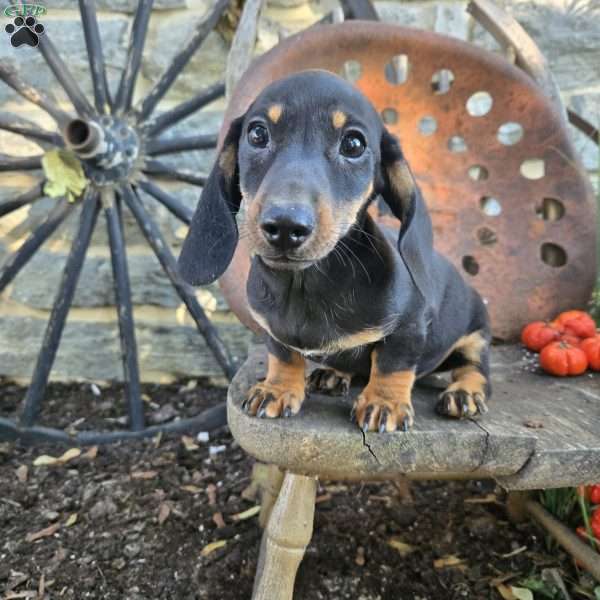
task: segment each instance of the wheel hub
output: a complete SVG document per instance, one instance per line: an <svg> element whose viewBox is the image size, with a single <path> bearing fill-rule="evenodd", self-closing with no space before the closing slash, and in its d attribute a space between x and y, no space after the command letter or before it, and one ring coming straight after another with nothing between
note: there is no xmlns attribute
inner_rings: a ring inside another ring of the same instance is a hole
<svg viewBox="0 0 600 600"><path fill-rule="evenodd" d="M66 145L77 154L81 161L86 177L97 185L101 186L113 184L119 181L128 179L134 168L139 156L140 146L139 137L135 129L123 118L106 115L96 120L74 119L65 127L64 137Z"/></svg>

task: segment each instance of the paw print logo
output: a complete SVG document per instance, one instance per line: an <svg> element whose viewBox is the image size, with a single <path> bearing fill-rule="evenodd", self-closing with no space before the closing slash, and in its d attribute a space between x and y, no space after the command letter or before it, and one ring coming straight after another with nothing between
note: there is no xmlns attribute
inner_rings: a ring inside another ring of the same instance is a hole
<svg viewBox="0 0 600 600"><path fill-rule="evenodd" d="M39 42L39 36L43 34L45 30L44 26L36 21L35 17L29 16L25 19L21 16L17 16L12 23L7 24L5 28L6 33L11 36L10 39L12 46L16 48L25 45L36 47Z"/></svg>

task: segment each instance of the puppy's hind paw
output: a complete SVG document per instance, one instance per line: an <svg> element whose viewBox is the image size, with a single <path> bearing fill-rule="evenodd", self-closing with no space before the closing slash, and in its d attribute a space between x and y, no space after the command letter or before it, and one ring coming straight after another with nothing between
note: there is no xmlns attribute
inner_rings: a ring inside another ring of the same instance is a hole
<svg viewBox="0 0 600 600"><path fill-rule="evenodd" d="M349 392L352 375L338 371L334 369L318 368L311 372L307 379L307 391L317 393L346 396Z"/></svg>
<svg viewBox="0 0 600 600"><path fill-rule="evenodd" d="M436 408L437 414L453 418L469 418L484 414L488 411L485 401L485 394L478 392L473 392L458 388L454 389L449 388L440 395Z"/></svg>

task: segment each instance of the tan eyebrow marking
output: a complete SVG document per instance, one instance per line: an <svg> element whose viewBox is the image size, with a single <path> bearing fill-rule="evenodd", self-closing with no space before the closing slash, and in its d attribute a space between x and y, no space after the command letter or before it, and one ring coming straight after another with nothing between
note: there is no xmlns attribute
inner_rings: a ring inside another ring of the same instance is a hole
<svg viewBox="0 0 600 600"><path fill-rule="evenodd" d="M283 108L281 104L274 104L269 107L267 114L269 118L272 122L276 124L279 120L283 112Z"/></svg>
<svg viewBox="0 0 600 600"><path fill-rule="evenodd" d="M335 110L332 114L332 121L334 128L339 129L343 127L347 120L347 115L343 112L339 110Z"/></svg>

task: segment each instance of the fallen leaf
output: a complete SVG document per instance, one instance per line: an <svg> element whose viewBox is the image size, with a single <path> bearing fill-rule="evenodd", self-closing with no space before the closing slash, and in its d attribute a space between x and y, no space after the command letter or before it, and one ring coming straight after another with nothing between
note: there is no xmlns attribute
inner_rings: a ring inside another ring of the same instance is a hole
<svg viewBox="0 0 600 600"><path fill-rule="evenodd" d="M58 460L62 465L78 457L82 454L81 449L77 448L71 448L58 458Z"/></svg>
<svg viewBox="0 0 600 600"><path fill-rule="evenodd" d="M455 555L450 555L434 560L434 568L438 569L450 567L456 567L463 564L465 560L460 558Z"/></svg>
<svg viewBox="0 0 600 600"><path fill-rule="evenodd" d="M245 520L251 518L259 513L261 508L259 504L255 506L250 508L238 514L232 515L232 520L237 521Z"/></svg>
<svg viewBox="0 0 600 600"><path fill-rule="evenodd" d="M503 584L500 584L495 587L504 600L517 600L513 593L512 594L511 588Z"/></svg>
<svg viewBox="0 0 600 600"><path fill-rule="evenodd" d="M317 496L315 500L315 504L320 504L318 503L326 502L332 499L332 495L328 493L326 493L319 496Z"/></svg>
<svg viewBox="0 0 600 600"><path fill-rule="evenodd" d="M27 481L28 475L28 467L25 465L20 465L16 470L16 475L19 482L24 483Z"/></svg>
<svg viewBox="0 0 600 600"><path fill-rule="evenodd" d="M78 518L78 514L76 513L72 513L68 518L65 523L66 528L67 527L71 527L77 522Z"/></svg>
<svg viewBox="0 0 600 600"><path fill-rule="evenodd" d="M221 512L217 512L212 515L213 522L216 524L217 528L224 528L226 525Z"/></svg>
<svg viewBox="0 0 600 600"><path fill-rule="evenodd" d="M518 600L534 600L534 596L531 590L524 588L517 587L511 586L510 590L514 596Z"/></svg>
<svg viewBox="0 0 600 600"><path fill-rule="evenodd" d="M397 537L393 537L388 540L388 545L395 549L399 554L403 557L413 552L416 548L404 542Z"/></svg>
<svg viewBox="0 0 600 600"><path fill-rule="evenodd" d="M131 472L131 478L138 480L148 480L156 478L159 472L152 470L147 471L135 471Z"/></svg>
<svg viewBox="0 0 600 600"><path fill-rule="evenodd" d="M19 592L15 592L9 591L3 598L3 600L12 600L21 599L36 598L39 596L37 591L26 590Z"/></svg>
<svg viewBox="0 0 600 600"><path fill-rule="evenodd" d="M201 550L200 554L203 558L209 555L213 552L223 547L227 544L227 540L218 540L207 545Z"/></svg>
<svg viewBox="0 0 600 600"><path fill-rule="evenodd" d="M544 423L541 421L530 419L532 420L528 420L523 423L525 427L535 429L539 429L544 428Z"/></svg>
<svg viewBox="0 0 600 600"><path fill-rule="evenodd" d="M48 527L34 533L27 534L26 539L27 542L33 542L37 540L42 538L51 536L55 534L60 528L60 523L54 523Z"/></svg>
<svg viewBox="0 0 600 600"><path fill-rule="evenodd" d="M505 559L508 558L515 556L527 550L527 546L522 546L508 553L499 555L500 557Z"/></svg>
<svg viewBox="0 0 600 600"><path fill-rule="evenodd" d="M33 461L33 466L46 466L58 464L58 458L47 455L41 455Z"/></svg>
<svg viewBox="0 0 600 600"><path fill-rule="evenodd" d="M168 518L171 512L171 508L169 504L166 502L162 502L159 507L158 516L158 521L159 525L162 525Z"/></svg>
<svg viewBox="0 0 600 600"><path fill-rule="evenodd" d="M197 494L203 492L202 488L192 485L185 485L181 486L181 489L190 493Z"/></svg>
<svg viewBox="0 0 600 600"><path fill-rule="evenodd" d="M357 566L361 566L361 567L365 565L365 551L364 547L360 546L357 549L357 551L355 559L355 563Z"/></svg>
<svg viewBox="0 0 600 600"><path fill-rule="evenodd" d="M490 493L482 497L476 497L468 498L464 499L464 503L473 504L478 504L497 503L498 501L496 494Z"/></svg>
<svg viewBox="0 0 600 600"><path fill-rule="evenodd" d="M199 449L199 445L195 443L195 441L193 437L187 436L183 435L185 436L182 436L181 440L184 446L187 451L193 451Z"/></svg>
<svg viewBox="0 0 600 600"><path fill-rule="evenodd" d="M206 488L207 495L208 497L209 505L213 506L216 505L216 493L217 489L215 485L213 484L208 484Z"/></svg>
<svg viewBox="0 0 600 600"><path fill-rule="evenodd" d="M59 457L55 457L47 455L42 455L36 458L33 463L34 466L43 466L62 465L80 456L82 451L78 448L71 448L64 453Z"/></svg>
<svg viewBox="0 0 600 600"><path fill-rule="evenodd" d="M45 582L45 575L46 574L42 573L38 586L38 596L41 600L42 599L44 598L46 585Z"/></svg>
<svg viewBox="0 0 600 600"><path fill-rule="evenodd" d="M98 451L98 446L91 446L81 457L89 460L93 460L97 457Z"/></svg>

